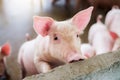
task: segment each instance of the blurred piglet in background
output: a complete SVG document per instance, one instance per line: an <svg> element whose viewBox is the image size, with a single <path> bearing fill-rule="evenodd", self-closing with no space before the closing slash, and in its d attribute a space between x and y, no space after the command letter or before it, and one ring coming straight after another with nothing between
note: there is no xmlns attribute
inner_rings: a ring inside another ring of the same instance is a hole
<svg viewBox="0 0 120 80"><path fill-rule="evenodd" d="M109 30L115 33L120 37L120 10L118 6L113 6L112 10L109 11L106 16L105 20L105 24Z"/></svg>
<svg viewBox="0 0 120 80"><path fill-rule="evenodd" d="M108 12L106 16L105 23L109 31L110 30L112 32L114 32L116 34L118 35L111 34L116 38L116 41L115 42L112 50L114 51L120 49L120 10L118 6L113 6L113 8Z"/></svg>
<svg viewBox="0 0 120 80"><path fill-rule="evenodd" d="M5 60L8 55L10 55L11 49L11 47L9 43L5 43L4 45L0 46L0 80L7 80L5 72L6 68L5 70Z"/></svg>
<svg viewBox="0 0 120 80"><path fill-rule="evenodd" d="M88 39L90 44L94 47L96 54L97 55L109 52L111 52L115 41L116 39L116 37L112 35L114 34L115 36L115 33L108 30L106 26L107 25L104 25L101 21L102 15L99 15L97 19L97 23L96 23L92 25L89 31Z"/></svg>
<svg viewBox="0 0 120 80"><path fill-rule="evenodd" d="M88 43L84 43L82 44L81 45L81 50L82 56L83 54L86 58L90 58L96 55L94 48L92 47L93 46Z"/></svg>
<svg viewBox="0 0 120 80"><path fill-rule="evenodd" d="M38 35L35 39L24 43L20 49L18 57L18 61L20 65L21 64L22 69L25 70L25 74L28 75L30 75L38 73L45 73L52 69L53 68L66 63L70 63L76 61L78 61L82 59L85 59L85 55L84 57L81 53L80 47L81 45L81 40L79 37L79 36L83 31L86 27L90 20L93 8L94 7L90 7L87 9L83 10L79 12L74 16L71 19L63 21L56 21L53 19L49 17L43 17L35 16L34 18L34 22L33 26L35 30Z"/></svg>

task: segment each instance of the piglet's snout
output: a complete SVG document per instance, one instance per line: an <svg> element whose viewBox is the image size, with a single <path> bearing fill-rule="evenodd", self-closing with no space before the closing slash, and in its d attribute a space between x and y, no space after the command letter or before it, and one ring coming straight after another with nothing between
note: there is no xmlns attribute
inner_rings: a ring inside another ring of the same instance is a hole
<svg viewBox="0 0 120 80"><path fill-rule="evenodd" d="M68 57L68 63L77 62L77 61L81 61L85 59L85 57L84 57L78 53L74 53L74 54Z"/></svg>

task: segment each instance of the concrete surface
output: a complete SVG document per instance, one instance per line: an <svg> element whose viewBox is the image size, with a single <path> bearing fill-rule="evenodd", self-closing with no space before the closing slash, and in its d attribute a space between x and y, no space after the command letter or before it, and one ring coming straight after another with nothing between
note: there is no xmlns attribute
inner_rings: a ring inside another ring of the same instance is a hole
<svg viewBox="0 0 120 80"><path fill-rule="evenodd" d="M102 55L96 56L87 60L77 62L69 64L64 65L56 68L49 72L48 73L35 75L28 77L27 77L23 80L120 80L120 50L118 51L116 51L112 53L107 53Z"/></svg>

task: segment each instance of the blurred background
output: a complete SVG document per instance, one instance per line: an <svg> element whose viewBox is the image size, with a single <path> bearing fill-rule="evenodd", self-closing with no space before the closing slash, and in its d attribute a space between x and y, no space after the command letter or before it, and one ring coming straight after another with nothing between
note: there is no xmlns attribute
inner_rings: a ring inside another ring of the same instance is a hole
<svg viewBox="0 0 120 80"><path fill-rule="evenodd" d="M8 42L11 44L12 48L10 59L8 60L8 64L10 64L10 68L12 69L8 71L11 75L12 76L16 76L13 74L15 74L13 70L11 70L17 68L17 66L11 66L13 65L17 65L15 64L16 62L17 56L19 49L23 42L27 41L26 40L25 34L28 33L30 34L31 38L32 39L36 37L37 36L33 29L33 16L37 15L40 16L48 16L54 18L54 19L59 21L68 19L72 17L73 15L79 11L89 7L90 6L94 6L94 9L91 20L89 24L85 30L85 32L82 36L81 34L82 40L82 42L87 42L87 39L88 31L91 25L96 22L96 18L98 14L102 14L104 16L103 18L103 22L105 17L105 16L107 12L111 9L113 5L117 5L120 6L120 0L0 0L0 45L5 44L3 43ZM16 80L18 80L17 77ZM12 64L11 62L12 60ZM13 79L15 80L15 78Z"/></svg>

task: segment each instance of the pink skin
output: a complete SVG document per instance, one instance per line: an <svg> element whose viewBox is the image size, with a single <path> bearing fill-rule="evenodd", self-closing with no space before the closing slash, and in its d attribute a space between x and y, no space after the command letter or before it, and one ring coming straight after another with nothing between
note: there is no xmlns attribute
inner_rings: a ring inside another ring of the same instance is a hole
<svg viewBox="0 0 120 80"><path fill-rule="evenodd" d="M109 29L113 34L114 32L113 37L115 37L115 41L112 51L118 50L120 47L120 38L119 40L120 34L120 22L119 24L120 18L120 10L118 6L113 6L113 8L108 12L106 16L105 23L108 29ZM114 34L115 34L115 35L114 36Z"/></svg>
<svg viewBox="0 0 120 80"><path fill-rule="evenodd" d="M7 56L10 55L11 47L9 43L6 43L0 47L0 53L1 57ZM0 59L1 59L1 58L0 57Z"/></svg>
<svg viewBox="0 0 120 80"><path fill-rule="evenodd" d="M86 57L82 56L80 49L81 41L79 37L78 36L86 27L89 22L93 8L94 7L90 7L90 8L83 10L79 12L74 16L71 19L63 21L58 22L53 19L49 17L43 17L35 16L33 22L34 20L34 22L33 26L35 30L38 35L34 40L30 41L24 43L20 49L18 57L18 61L21 65L22 68L25 69L26 73L26 75L30 75L38 73L45 73L52 69L53 68L57 66L62 65L66 63L69 63L73 61L77 61Z"/></svg>
<svg viewBox="0 0 120 80"><path fill-rule="evenodd" d="M117 38L114 44L112 51L114 51L120 49L120 38Z"/></svg>
<svg viewBox="0 0 120 80"><path fill-rule="evenodd" d="M93 46L88 43L84 43L82 44L81 45L81 50L82 56L83 54L86 58L90 58L96 55L94 48L92 47Z"/></svg>
<svg viewBox="0 0 120 80"><path fill-rule="evenodd" d="M109 30L111 37L112 37L114 41L115 40L120 37L114 32L110 31Z"/></svg>
<svg viewBox="0 0 120 80"><path fill-rule="evenodd" d="M117 7L114 6L107 14L105 20L105 24L109 30L115 33L120 37L120 21L119 23L120 19L120 9L116 6Z"/></svg>
<svg viewBox="0 0 120 80"><path fill-rule="evenodd" d="M99 18L98 17L97 23L93 24L90 29L89 32L89 36L88 34L90 45L91 43L94 48L96 52L96 56L97 55L105 53L113 51L112 50L115 39L113 37L115 36L112 36L111 37L111 32L109 32L106 26L101 22ZM113 32L112 34L113 35Z"/></svg>

